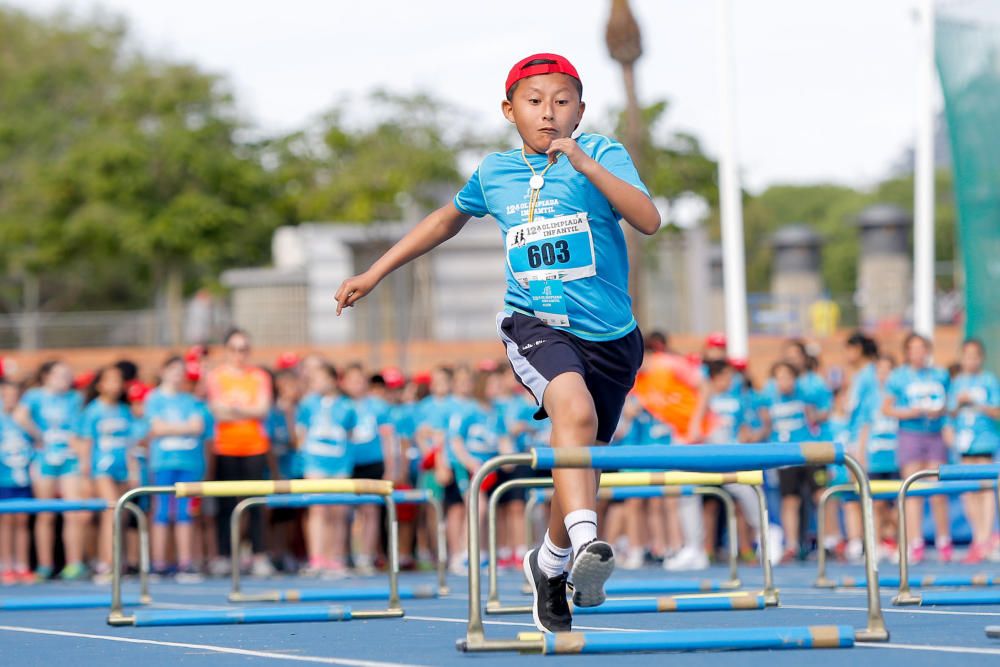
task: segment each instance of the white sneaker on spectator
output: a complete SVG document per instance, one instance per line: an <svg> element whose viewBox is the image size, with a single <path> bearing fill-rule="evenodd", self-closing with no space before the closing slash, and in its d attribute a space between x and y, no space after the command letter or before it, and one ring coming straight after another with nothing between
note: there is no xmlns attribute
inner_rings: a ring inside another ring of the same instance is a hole
<svg viewBox="0 0 1000 667"><path fill-rule="evenodd" d="M208 567L209 575L215 577L224 577L230 575L230 563L229 559L222 557L218 557L211 560Z"/></svg>
<svg viewBox="0 0 1000 667"><path fill-rule="evenodd" d="M676 556L664 562L664 569L670 571L689 571L704 570L708 568L710 564L707 556L703 550L691 547L684 547Z"/></svg>
<svg viewBox="0 0 1000 667"><path fill-rule="evenodd" d="M251 576L258 578L268 578L273 577L276 571L270 560L269 556L262 554L254 556L251 567Z"/></svg>
<svg viewBox="0 0 1000 667"><path fill-rule="evenodd" d="M621 567L626 570L637 570L643 567L645 560L645 552L640 548L634 548L626 551L627 555L623 561Z"/></svg>
<svg viewBox="0 0 1000 667"><path fill-rule="evenodd" d="M377 572L374 566L374 561L370 556L364 555L358 555L354 561L354 572L359 576L374 576Z"/></svg>

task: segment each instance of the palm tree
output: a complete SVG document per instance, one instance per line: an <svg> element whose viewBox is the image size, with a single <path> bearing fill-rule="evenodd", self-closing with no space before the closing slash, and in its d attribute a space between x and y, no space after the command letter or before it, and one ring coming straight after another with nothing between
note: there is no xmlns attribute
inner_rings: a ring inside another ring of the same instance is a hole
<svg viewBox="0 0 1000 667"><path fill-rule="evenodd" d="M641 113L636 90L634 65L642 54L641 34L639 26L631 10L628 0L611 0L611 11L606 28L606 42L610 56L621 65L626 97L625 122L625 145L641 175L643 171L642 166L644 136ZM633 302L633 307L641 322L644 317L641 300L641 240L638 232L630 227L626 227L626 239L631 270L629 276L629 292Z"/></svg>

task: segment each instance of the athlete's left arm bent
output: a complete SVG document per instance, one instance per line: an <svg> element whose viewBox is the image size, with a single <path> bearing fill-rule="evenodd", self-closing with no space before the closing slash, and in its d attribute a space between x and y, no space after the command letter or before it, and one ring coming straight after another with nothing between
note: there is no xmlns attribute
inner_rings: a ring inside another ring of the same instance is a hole
<svg viewBox="0 0 1000 667"><path fill-rule="evenodd" d="M559 138L552 142L547 152L551 157L561 152L565 154L574 169L588 178L593 184L608 200L614 208L626 221L629 225L646 235L653 235L660 228L661 220L659 212L649 196L638 188L616 176L584 152L573 138Z"/></svg>

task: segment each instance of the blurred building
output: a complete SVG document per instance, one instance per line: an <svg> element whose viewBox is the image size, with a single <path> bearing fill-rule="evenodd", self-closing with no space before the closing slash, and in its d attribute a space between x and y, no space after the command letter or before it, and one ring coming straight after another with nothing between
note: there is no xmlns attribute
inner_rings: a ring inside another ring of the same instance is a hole
<svg viewBox="0 0 1000 667"><path fill-rule="evenodd" d="M462 233L428 255L395 272L347 316L337 318L334 295L343 280L365 269L409 229L405 223L379 223L368 225L313 223L277 229L272 241L272 267L229 270L222 275L222 283L230 289L233 320L246 328L260 345L288 345L360 342L402 342L419 339L452 340L478 340L496 337L495 314L503 306L505 258L499 233L492 218L469 222Z"/></svg>
<svg viewBox="0 0 1000 667"><path fill-rule="evenodd" d="M913 224L912 216L902 208L888 204L875 204L865 209L858 215L859 247L857 292L856 298L860 311L860 319L863 326L874 328L901 325L912 301L912 259L909 240L909 232Z"/></svg>

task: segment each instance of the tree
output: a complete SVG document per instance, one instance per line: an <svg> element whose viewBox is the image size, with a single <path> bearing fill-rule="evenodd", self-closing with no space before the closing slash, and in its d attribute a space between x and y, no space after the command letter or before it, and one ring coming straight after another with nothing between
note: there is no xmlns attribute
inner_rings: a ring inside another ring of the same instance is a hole
<svg viewBox="0 0 1000 667"><path fill-rule="evenodd" d="M457 127L446 117L442 103L425 95L399 96L378 90L362 101L344 99L306 129L275 140L267 147L267 155L281 188L280 209L287 220L318 220L365 223L405 218L407 197L423 210L440 206L463 181L457 162L459 153L475 144L463 132L449 133L447 127ZM351 111L363 107L368 124L351 123Z"/></svg>
<svg viewBox="0 0 1000 667"><path fill-rule="evenodd" d="M94 307L147 303L154 293L168 304L174 343L179 341L181 302L186 280L212 280L222 268L265 259L270 235L279 220L270 203L276 193L275 180L261 165L259 148L239 140L243 128L224 82L189 65L160 62L125 53L123 25L103 20L77 24L64 17L43 20L0 9L0 36L15 35L15 40L2 42L13 57L0 59L5 90L0 108L0 136L6 137L0 158L4 187L0 192L0 260L9 276L36 275L50 296L44 306L65 308L74 303ZM99 295L121 295L120 303L110 303ZM76 297L86 292L95 299L82 304Z"/></svg>

